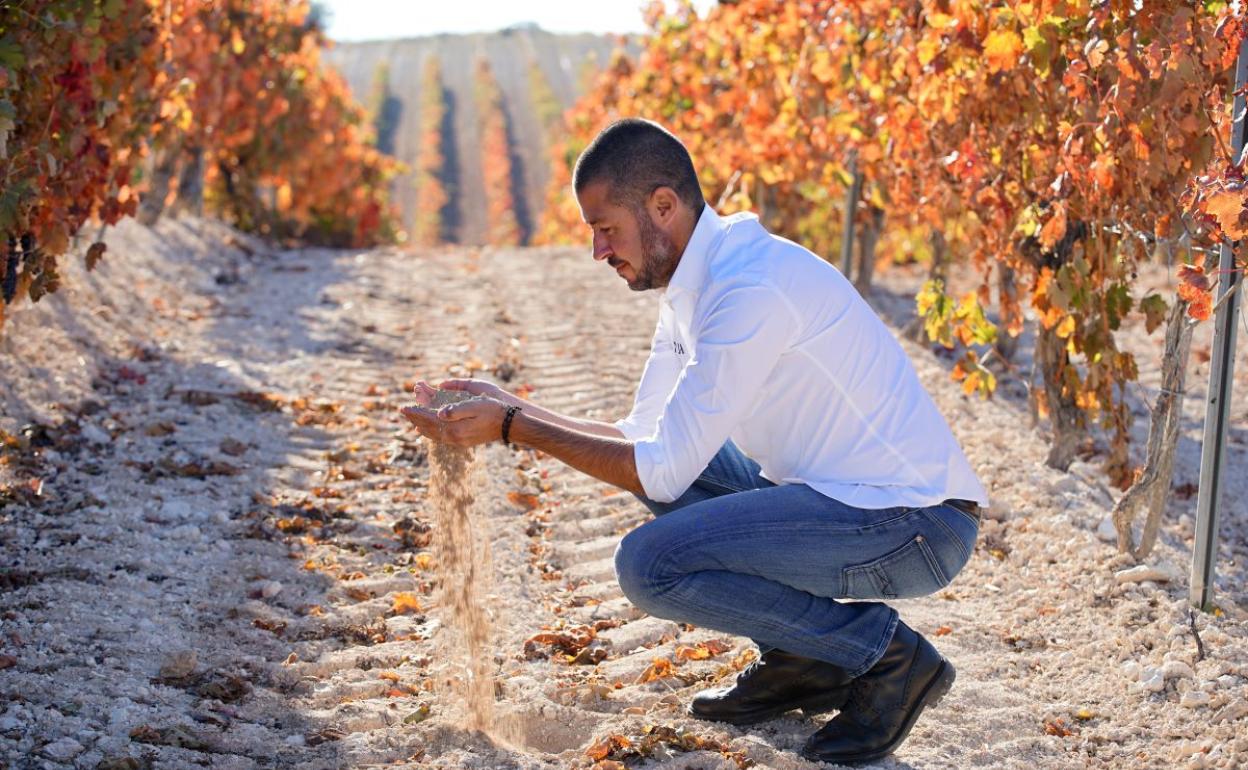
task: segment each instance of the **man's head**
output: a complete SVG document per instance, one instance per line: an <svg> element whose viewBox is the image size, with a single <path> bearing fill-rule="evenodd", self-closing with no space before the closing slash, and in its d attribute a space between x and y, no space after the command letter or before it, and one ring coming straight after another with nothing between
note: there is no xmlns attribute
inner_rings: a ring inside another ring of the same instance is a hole
<svg viewBox="0 0 1248 770"><path fill-rule="evenodd" d="M705 204L691 159L681 141L654 122L638 119L623 119L605 128L579 157L572 181L584 219L593 229L593 258L607 261L635 292L667 286Z"/></svg>

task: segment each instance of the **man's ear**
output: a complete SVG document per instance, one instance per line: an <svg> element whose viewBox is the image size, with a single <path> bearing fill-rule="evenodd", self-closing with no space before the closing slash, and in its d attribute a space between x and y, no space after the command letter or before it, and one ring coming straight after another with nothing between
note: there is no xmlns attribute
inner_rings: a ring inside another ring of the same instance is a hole
<svg viewBox="0 0 1248 770"><path fill-rule="evenodd" d="M681 205L681 199L672 188L665 186L660 186L651 194L647 207L652 218L660 227L669 228L676 222Z"/></svg>

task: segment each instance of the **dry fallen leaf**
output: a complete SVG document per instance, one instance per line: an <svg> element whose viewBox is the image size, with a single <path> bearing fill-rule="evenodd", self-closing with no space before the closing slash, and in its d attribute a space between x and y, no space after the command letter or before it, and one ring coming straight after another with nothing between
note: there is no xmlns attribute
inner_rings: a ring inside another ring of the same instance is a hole
<svg viewBox="0 0 1248 770"><path fill-rule="evenodd" d="M399 592L394 595L393 602L392 613L397 615L422 612L422 607L416 594L408 592Z"/></svg>
<svg viewBox="0 0 1248 770"><path fill-rule="evenodd" d="M616 734L611 734L592 744L585 751L587 757L594 760L603 760L613 751L631 746L629 739L622 735Z"/></svg>
<svg viewBox="0 0 1248 770"><path fill-rule="evenodd" d="M636 679L635 684L642 684L673 676L674 675L672 659L660 657L655 657L650 665Z"/></svg>
<svg viewBox="0 0 1248 770"><path fill-rule="evenodd" d="M721 640L710 640L705 642L699 642L694 645L680 645L675 649L674 658L679 663L695 660L706 660L732 648Z"/></svg>
<svg viewBox="0 0 1248 770"><path fill-rule="evenodd" d="M934 631L934 636L944 636L952 633L953 629L949 626L941 626Z"/></svg>
<svg viewBox="0 0 1248 770"><path fill-rule="evenodd" d="M541 503L537 495L515 491L507 492L507 499L513 504L526 509L531 510L538 508Z"/></svg>

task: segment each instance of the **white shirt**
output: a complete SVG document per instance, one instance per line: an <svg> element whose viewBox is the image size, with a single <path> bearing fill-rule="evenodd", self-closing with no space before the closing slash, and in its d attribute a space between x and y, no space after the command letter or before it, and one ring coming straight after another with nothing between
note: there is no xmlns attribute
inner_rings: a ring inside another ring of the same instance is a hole
<svg viewBox="0 0 1248 770"><path fill-rule="evenodd" d="M637 469L646 497L668 503L683 495L729 438L761 467L762 476L777 484L807 484L818 492L852 506L869 509L933 505L952 497L988 504L986 493L898 341L838 270L803 247L767 232L751 213L720 217L707 205L667 287L662 293L658 323L631 415L615 424L633 444Z"/></svg>

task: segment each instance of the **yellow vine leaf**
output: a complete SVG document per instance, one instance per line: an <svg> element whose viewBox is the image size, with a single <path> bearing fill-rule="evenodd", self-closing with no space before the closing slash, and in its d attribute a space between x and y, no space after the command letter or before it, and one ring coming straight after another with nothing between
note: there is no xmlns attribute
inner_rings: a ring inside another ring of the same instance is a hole
<svg viewBox="0 0 1248 770"><path fill-rule="evenodd" d="M1017 64L1023 49L1023 42L1021 37L1016 33L1010 30L997 30L990 33L984 41L984 54L991 72L1011 71Z"/></svg>

